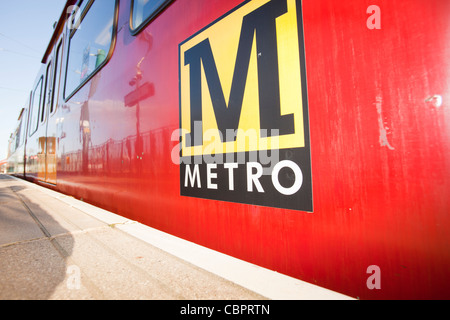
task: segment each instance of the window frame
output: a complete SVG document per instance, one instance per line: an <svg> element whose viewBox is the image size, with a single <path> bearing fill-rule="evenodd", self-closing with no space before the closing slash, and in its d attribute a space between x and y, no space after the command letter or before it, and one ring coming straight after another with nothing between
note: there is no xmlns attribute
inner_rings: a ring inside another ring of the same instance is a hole
<svg viewBox="0 0 450 320"><path fill-rule="evenodd" d="M101 64L90 73L88 77L81 82L78 86L69 93L66 92L67 82L67 78L68 72L71 41L74 35L76 34L77 28L75 28L72 30L68 30L67 44L67 48L65 51L65 62L64 75L63 98L64 102L68 101L88 82L108 63L112 56L115 48L117 37L117 30L119 13L119 9L118 0L114 0L114 6L115 4L114 13L112 31L112 36L111 43L109 51L104 60ZM85 5L82 14L81 12L80 22L79 26L82 27L83 21L93 4L95 0L84 0L89 2ZM77 2L77 5L83 1L81 0Z"/></svg>
<svg viewBox="0 0 450 320"><path fill-rule="evenodd" d="M134 4L135 0L131 0L129 24L129 28L132 35L135 36L139 33L153 20L165 9L174 1L172 0L165 0L154 12L144 19L138 27L134 28L133 27L133 22Z"/></svg>

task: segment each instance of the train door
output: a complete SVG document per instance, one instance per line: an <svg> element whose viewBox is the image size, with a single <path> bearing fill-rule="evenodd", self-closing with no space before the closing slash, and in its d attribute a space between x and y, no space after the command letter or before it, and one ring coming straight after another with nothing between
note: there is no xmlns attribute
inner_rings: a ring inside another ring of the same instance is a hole
<svg viewBox="0 0 450 320"><path fill-rule="evenodd" d="M56 113L59 91L60 76L62 52L62 41L60 41L56 47L53 58L49 64L47 76L46 99L46 108L47 116L45 146L45 175L44 182L52 184L56 184L57 179L56 162L56 134L57 118ZM52 66L50 69L50 63Z"/></svg>

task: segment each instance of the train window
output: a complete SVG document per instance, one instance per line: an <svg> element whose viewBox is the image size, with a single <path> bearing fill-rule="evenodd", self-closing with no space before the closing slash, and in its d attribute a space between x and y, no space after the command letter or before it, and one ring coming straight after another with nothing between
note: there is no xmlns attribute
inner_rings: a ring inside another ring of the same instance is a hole
<svg viewBox="0 0 450 320"><path fill-rule="evenodd" d="M99 70L107 61L112 52L115 33L115 23L117 14L116 7L116 1L93 1L91 0L84 13L80 25L71 32L69 43L68 58L68 62L66 70L65 97L67 99Z"/></svg>
<svg viewBox="0 0 450 320"><path fill-rule="evenodd" d="M23 108L21 111L19 118L20 118L20 128L21 126L20 133L21 131L20 138L20 144L18 145L22 146L25 140L26 132L26 123L25 116L23 115L27 114L27 109Z"/></svg>
<svg viewBox="0 0 450 320"><path fill-rule="evenodd" d="M39 113L42 97L42 88L43 78L41 77L33 93L32 101L31 106L31 111L29 127L30 127L29 132L30 137L37 130L38 126L39 117Z"/></svg>
<svg viewBox="0 0 450 320"><path fill-rule="evenodd" d="M15 149L17 150L21 145L21 136L23 135L22 132L22 125L23 119L21 118L20 117L19 124L16 130L16 134Z"/></svg>
<svg viewBox="0 0 450 320"><path fill-rule="evenodd" d="M45 115L46 106L51 102L51 98L52 84L51 86L52 80L52 76L51 71L52 63L51 60L48 64L46 74L46 82L44 90L45 93L43 99L44 100L42 106L40 114L40 123L44 122L46 114Z"/></svg>
<svg viewBox="0 0 450 320"><path fill-rule="evenodd" d="M59 77L61 69L62 57L62 42L60 42L57 48L57 50L54 69L54 73L53 90L51 96L51 103L50 107L49 114L53 114L56 108L55 107L55 103L57 103L58 99L59 90L60 82Z"/></svg>
<svg viewBox="0 0 450 320"><path fill-rule="evenodd" d="M131 4L131 8L130 27L133 34L136 34L149 22L169 4L173 0L132 0Z"/></svg>

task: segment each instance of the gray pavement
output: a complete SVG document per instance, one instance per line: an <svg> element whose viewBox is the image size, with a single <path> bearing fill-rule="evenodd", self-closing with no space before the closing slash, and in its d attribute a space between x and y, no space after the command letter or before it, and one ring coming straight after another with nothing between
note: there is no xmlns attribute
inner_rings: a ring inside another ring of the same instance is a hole
<svg viewBox="0 0 450 320"><path fill-rule="evenodd" d="M74 199L18 179L5 175L0 175L0 299L135 299L200 299L265 299L265 297L167 252L122 230L129 229L132 222L124 218L101 212L93 213L83 209L89 206Z"/></svg>

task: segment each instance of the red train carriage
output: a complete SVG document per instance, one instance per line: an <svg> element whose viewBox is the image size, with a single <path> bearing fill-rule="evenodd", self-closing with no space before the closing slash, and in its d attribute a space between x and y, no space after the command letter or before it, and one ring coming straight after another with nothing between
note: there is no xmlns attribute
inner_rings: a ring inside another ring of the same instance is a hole
<svg viewBox="0 0 450 320"><path fill-rule="evenodd" d="M42 68L19 118L19 125L12 137L8 171L185 239L262 266L355 297L367 299L386 298L449 298L450 236L448 232L450 201L450 2L441 0L376 1L292 0L161 0L99 1L68 1L42 60Z"/></svg>

